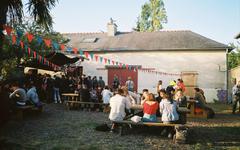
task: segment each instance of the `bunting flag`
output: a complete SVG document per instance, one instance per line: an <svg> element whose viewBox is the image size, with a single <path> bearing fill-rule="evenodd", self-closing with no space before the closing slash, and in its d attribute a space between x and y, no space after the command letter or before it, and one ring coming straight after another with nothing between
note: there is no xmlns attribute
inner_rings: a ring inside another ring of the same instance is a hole
<svg viewBox="0 0 240 150"><path fill-rule="evenodd" d="M119 63L120 68L122 68L122 63Z"/></svg>
<svg viewBox="0 0 240 150"><path fill-rule="evenodd" d="M16 33L17 33L17 37L20 38L22 37L24 32L21 30L17 30Z"/></svg>
<svg viewBox="0 0 240 150"><path fill-rule="evenodd" d="M79 48L79 53L82 57L84 55L82 50L80 49Z"/></svg>
<svg viewBox="0 0 240 150"><path fill-rule="evenodd" d="M92 51L90 54L91 60L93 60L94 55L93 55Z"/></svg>
<svg viewBox="0 0 240 150"><path fill-rule="evenodd" d="M44 41L47 47L49 48L51 45L51 40L49 39L44 39Z"/></svg>
<svg viewBox="0 0 240 150"><path fill-rule="evenodd" d="M28 56L32 55L31 54L31 50L28 46L27 50L28 48Z"/></svg>
<svg viewBox="0 0 240 150"><path fill-rule="evenodd" d="M103 58L103 57L100 57L100 61L102 64Z"/></svg>
<svg viewBox="0 0 240 150"><path fill-rule="evenodd" d="M21 40L20 42L20 45L22 49L24 48L24 44Z"/></svg>
<svg viewBox="0 0 240 150"><path fill-rule="evenodd" d="M38 55L36 51L31 52L31 48L27 46L29 44L28 43L21 41L21 38L24 34L25 33L21 30L17 30L14 32L12 32L13 30L14 29L9 26L4 26L4 28L6 31L8 36L5 38L11 41L12 41L12 45L19 45L24 51L24 48L29 57L32 53L33 58L38 59L39 62L42 62L53 68L57 68L60 67L56 65L51 62L50 62L45 58L39 55ZM125 68L130 70L137 71L139 68L137 66L133 66L126 64L121 63L111 59L105 58L102 57L97 55L92 52L90 52L84 51L80 49L69 47L67 47L67 52L77 54L79 53L82 56L86 55L84 56L87 58L89 58L89 54L92 61L93 61L95 57L95 61L100 61L100 63L102 63L104 58L105 65L106 64L112 64L117 66L121 68ZM31 33L27 33L25 34L29 43L31 43L34 38L40 46L43 42L48 48L52 47L54 51L55 50L57 50L60 48L63 52L65 49L65 45L63 44L58 44L57 42L50 39L44 39L41 37L37 35L29 34ZM175 74L171 73L161 72L149 70L147 72L156 74L156 75L160 74L161 75L168 75L172 76L177 75L179 76L181 74ZM143 70L144 72L147 70Z"/></svg>
<svg viewBox="0 0 240 150"><path fill-rule="evenodd" d="M34 58L38 58L36 56L36 51L34 51L33 56Z"/></svg>
<svg viewBox="0 0 240 150"><path fill-rule="evenodd" d="M8 36L10 36L13 29L12 28L12 27L4 25L3 26L3 27L6 31Z"/></svg>
<svg viewBox="0 0 240 150"><path fill-rule="evenodd" d="M59 44L57 42L53 41L52 42L53 48L56 50L60 49L59 48Z"/></svg>
<svg viewBox="0 0 240 150"><path fill-rule="evenodd" d="M60 47L62 51L65 49L65 45L63 44L61 44Z"/></svg>
<svg viewBox="0 0 240 150"><path fill-rule="evenodd" d="M78 52L78 49L77 48L73 48L74 55L75 54L79 53Z"/></svg>
<svg viewBox="0 0 240 150"><path fill-rule="evenodd" d="M16 44L16 35L12 35L12 43L13 45Z"/></svg>
<svg viewBox="0 0 240 150"><path fill-rule="evenodd" d="M36 36L37 41L38 45L41 45L43 41L42 37L38 36Z"/></svg>
<svg viewBox="0 0 240 150"><path fill-rule="evenodd" d="M28 33L26 33L27 38L29 42L30 43L31 43L34 37L32 34Z"/></svg>
<svg viewBox="0 0 240 150"><path fill-rule="evenodd" d="M84 52L85 57L88 58L89 54L88 52Z"/></svg>
<svg viewBox="0 0 240 150"><path fill-rule="evenodd" d="M106 58L104 58L104 61L106 65L108 59Z"/></svg>
<svg viewBox="0 0 240 150"><path fill-rule="evenodd" d="M98 55L95 55L95 60L98 61Z"/></svg>

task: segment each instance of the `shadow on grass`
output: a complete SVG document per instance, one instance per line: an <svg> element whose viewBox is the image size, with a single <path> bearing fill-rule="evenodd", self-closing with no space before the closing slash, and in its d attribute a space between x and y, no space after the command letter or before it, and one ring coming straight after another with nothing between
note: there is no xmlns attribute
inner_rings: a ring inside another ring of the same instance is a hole
<svg viewBox="0 0 240 150"><path fill-rule="evenodd" d="M240 147L240 127L195 127L189 130L188 142L191 144L197 144L217 146L233 146Z"/></svg>

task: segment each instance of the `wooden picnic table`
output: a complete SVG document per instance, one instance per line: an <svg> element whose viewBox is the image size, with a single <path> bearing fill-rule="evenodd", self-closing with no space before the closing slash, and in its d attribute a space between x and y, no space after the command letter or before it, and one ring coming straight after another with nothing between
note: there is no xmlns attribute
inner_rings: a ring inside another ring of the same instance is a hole
<svg viewBox="0 0 240 150"><path fill-rule="evenodd" d="M73 93L62 93L62 96L66 97L68 101L78 101L79 94Z"/></svg>
<svg viewBox="0 0 240 150"><path fill-rule="evenodd" d="M199 118L207 118L207 112L203 109L202 108L202 113L199 113L199 114L195 112L196 106L197 101L193 99L189 99L191 100L187 100L189 111L190 109L190 113L186 115L188 116L186 117Z"/></svg>

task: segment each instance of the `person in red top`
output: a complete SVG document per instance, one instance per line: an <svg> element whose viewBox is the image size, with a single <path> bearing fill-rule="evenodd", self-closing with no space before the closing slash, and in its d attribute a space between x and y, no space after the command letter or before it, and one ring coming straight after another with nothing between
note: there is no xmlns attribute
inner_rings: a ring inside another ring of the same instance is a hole
<svg viewBox="0 0 240 150"><path fill-rule="evenodd" d="M183 93L187 90L186 89L182 79L178 79L177 88L177 90L181 89Z"/></svg>
<svg viewBox="0 0 240 150"><path fill-rule="evenodd" d="M143 104L143 111L144 115L143 116L142 121L147 122L156 122L157 120L156 113L158 109L159 104L157 103L159 102L155 101L154 95L151 93L150 92L147 96L147 98L145 102Z"/></svg>

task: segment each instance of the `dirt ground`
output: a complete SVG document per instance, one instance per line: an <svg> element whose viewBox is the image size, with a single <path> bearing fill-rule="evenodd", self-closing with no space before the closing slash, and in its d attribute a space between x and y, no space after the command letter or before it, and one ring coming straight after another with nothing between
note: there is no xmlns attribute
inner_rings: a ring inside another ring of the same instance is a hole
<svg viewBox="0 0 240 150"><path fill-rule="evenodd" d="M15 150L22 149L41 149L45 150L49 149L56 150L67 149L72 150L83 149L89 150L132 149L136 150L147 149L151 150L154 149L228 149L240 149L240 114L231 115L230 111L230 105L222 104L213 104L211 105L217 113L215 119L188 119L188 122L191 126L189 132L189 144L174 144L171 139L165 137L161 137L157 128L131 129L125 136L119 136L113 133L96 131L95 127L105 122L108 122L108 114L100 112L89 112L77 110L66 110L62 104L47 104L45 107L44 112L38 116L28 116L23 119L25 120L19 121L13 120L8 122L5 126L0 129L0 150L11 149Z"/></svg>

